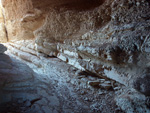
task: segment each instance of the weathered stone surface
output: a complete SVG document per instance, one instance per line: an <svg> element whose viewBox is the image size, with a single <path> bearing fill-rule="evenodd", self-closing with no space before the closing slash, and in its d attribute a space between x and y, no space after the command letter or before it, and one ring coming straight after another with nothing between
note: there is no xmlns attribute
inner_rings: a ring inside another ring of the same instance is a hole
<svg viewBox="0 0 150 113"><path fill-rule="evenodd" d="M10 42L5 45L9 48L6 53L20 60L19 61L4 54L6 50L5 46L0 45L0 103L6 102L5 110L0 112L40 112L78 112L82 113L89 112L89 113L98 112L106 113L113 112L125 112L129 113L140 112L149 112L149 105L146 99L146 96L150 96L149 68L150 64L150 13L150 2L146 0L66 0L1 0L4 10L0 12L0 41L7 41L6 38L8 38ZM119 108L116 111L116 103ZM12 109L17 107L17 111ZM74 68L68 64L72 65L77 68ZM32 70L33 69L37 74L35 74ZM29 64L30 68L25 64ZM58 57L59 59L53 57Z"/></svg>
<svg viewBox="0 0 150 113"><path fill-rule="evenodd" d="M135 80L134 83L134 88L138 90L140 92L148 96L150 96L150 81L149 83L150 79L150 74L148 73L144 75L143 75Z"/></svg>
<svg viewBox="0 0 150 113"><path fill-rule="evenodd" d="M89 81L88 84L94 87L98 87L100 83L100 81Z"/></svg>
<svg viewBox="0 0 150 113"><path fill-rule="evenodd" d="M2 4L4 8L5 14L4 13L5 19L6 28L8 33L8 39L11 40L31 39L33 39L34 38L33 31L40 27L41 26L43 22L43 18L44 18L41 11L36 8L34 10L33 8L31 0L27 1L21 0L22 1L13 0L15 1L6 0L2 0Z"/></svg>
<svg viewBox="0 0 150 113"><path fill-rule="evenodd" d="M0 23L0 42L2 43L7 42L7 40L6 29L4 23Z"/></svg>
<svg viewBox="0 0 150 113"><path fill-rule="evenodd" d="M111 112L111 111L115 112L115 102L113 101L115 93L112 91L110 92L106 90L102 92L101 89L89 88L88 81L96 81L97 78L88 76L86 78L85 76L80 79L75 78L75 73L81 71L71 66L62 61L57 58L47 58L43 56L36 56L35 54L29 53L26 55L30 54L29 61L19 56L14 56L16 51L16 55L24 51L19 46L19 44L25 47L31 47L27 44L32 41L18 41L16 46L14 43L7 43L8 49L6 53L20 60L19 61L13 58L6 55L0 55L0 63L3 62L11 66L11 68L9 67L1 68L1 64L0 67L0 106L0 112L4 113L5 112L38 112L36 113L45 112L60 112L58 111L65 112L81 112L79 113L87 112L91 113L96 111L101 112ZM42 64L41 67L33 66L32 60L33 61L32 57L34 57L34 60L38 61ZM102 104L100 108L96 105L101 101L102 101L108 105ZM36 73L34 73L31 69L32 68ZM100 91L102 96L99 96ZM27 63L31 68L26 65ZM102 79L99 81L105 81ZM86 74L85 72L81 75ZM25 62L26 64L22 63Z"/></svg>
<svg viewBox="0 0 150 113"><path fill-rule="evenodd" d="M146 72L150 65L150 59L149 55L150 49L150 21L149 17L150 13L149 8L150 8L150 4L148 0L96 0L92 1L78 0L77 1L73 0L60 0L45 0L42 2L39 0L30 0L26 1L20 0L21 1L13 0L2 0L2 3L5 10L6 23L6 27L8 32L8 37L10 41L17 40L27 39L31 39L35 41L35 50L48 56L55 56L78 68L78 69L91 71L100 77L102 76L111 78L127 86L133 87L133 83L140 75L144 76L142 73ZM30 61L29 55L19 54L15 51L14 53L24 59ZM26 50L31 53L36 54L28 50ZM19 48L23 50L25 48ZM10 7L13 5L15 7Z"/></svg>
<svg viewBox="0 0 150 113"><path fill-rule="evenodd" d="M4 19L2 9L1 5L0 7L0 23L4 23Z"/></svg>
<svg viewBox="0 0 150 113"><path fill-rule="evenodd" d="M0 5L0 42L2 43L7 42L7 36L5 24L4 21L5 23L4 19L4 15L1 7Z"/></svg>
<svg viewBox="0 0 150 113"><path fill-rule="evenodd" d="M126 113L130 113L141 112L146 112L146 113L150 112L150 110L148 109L144 106L143 106L145 102L146 100L147 102L147 100L144 95L142 95L138 92L133 89L123 89L117 92L118 94L116 98L116 102L119 107L121 107L122 110ZM144 108L146 108L144 111L141 110ZM134 107L133 105L134 103Z"/></svg>

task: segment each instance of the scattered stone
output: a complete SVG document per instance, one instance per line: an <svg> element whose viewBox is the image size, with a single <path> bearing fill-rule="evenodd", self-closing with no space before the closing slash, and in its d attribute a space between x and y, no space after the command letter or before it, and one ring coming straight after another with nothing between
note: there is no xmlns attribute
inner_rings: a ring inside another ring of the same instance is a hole
<svg viewBox="0 0 150 113"><path fill-rule="evenodd" d="M150 110L147 106L146 108L145 102L146 104L146 97L140 93L139 93L134 89L130 89L126 88L122 90L121 93L116 96L115 100L118 106L126 113L144 113L142 112L147 113L149 113L150 111ZM144 111L143 109L144 107Z"/></svg>
<svg viewBox="0 0 150 113"><path fill-rule="evenodd" d="M105 83L103 83L99 85L100 87L100 88L108 90L112 88L111 84Z"/></svg>
<svg viewBox="0 0 150 113"><path fill-rule="evenodd" d="M97 93L100 95L104 94L104 92L100 91Z"/></svg>
<svg viewBox="0 0 150 113"><path fill-rule="evenodd" d="M68 83L72 80L69 78L67 78L66 81Z"/></svg>
<svg viewBox="0 0 150 113"><path fill-rule="evenodd" d="M107 84L111 84L111 81L106 81L103 83Z"/></svg>
<svg viewBox="0 0 150 113"><path fill-rule="evenodd" d="M100 82L101 81L89 81L88 84L94 87L95 87L99 86Z"/></svg>
<svg viewBox="0 0 150 113"><path fill-rule="evenodd" d="M146 96L150 96L150 73L142 75L140 77L136 79L133 85L135 89L136 89L140 92L146 95Z"/></svg>
<svg viewBox="0 0 150 113"><path fill-rule="evenodd" d="M80 75L81 71L82 70L77 70L75 73L76 76L80 76L81 74Z"/></svg>
<svg viewBox="0 0 150 113"><path fill-rule="evenodd" d="M113 87L113 88L115 91L120 90L120 87Z"/></svg>
<svg viewBox="0 0 150 113"><path fill-rule="evenodd" d="M89 101L89 100L86 96L84 99L85 101Z"/></svg>
<svg viewBox="0 0 150 113"><path fill-rule="evenodd" d="M84 94L88 93L82 90L80 93L82 95L86 95Z"/></svg>
<svg viewBox="0 0 150 113"><path fill-rule="evenodd" d="M105 79L99 79L101 83L105 82Z"/></svg>
<svg viewBox="0 0 150 113"><path fill-rule="evenodd" d="M77 79L81 79L85 77L83 76L77 76Z"/></svg>

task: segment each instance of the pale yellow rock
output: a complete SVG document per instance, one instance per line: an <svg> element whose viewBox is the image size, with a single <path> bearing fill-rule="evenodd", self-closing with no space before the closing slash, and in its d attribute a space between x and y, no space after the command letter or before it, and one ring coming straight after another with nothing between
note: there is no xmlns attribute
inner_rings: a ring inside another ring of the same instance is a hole
<svg viewBox="0 0 150 113"><path fill-rule="evenodd" d="M4 22L2 10L0 5L0 23L3 23Z"/></svg>
<svg viewBox="0 0 150 113"><path fill-rule="evenodd" d="M0 42L2 43L7 42L7 39L5 26L3 23L0 23Z"/></svg>

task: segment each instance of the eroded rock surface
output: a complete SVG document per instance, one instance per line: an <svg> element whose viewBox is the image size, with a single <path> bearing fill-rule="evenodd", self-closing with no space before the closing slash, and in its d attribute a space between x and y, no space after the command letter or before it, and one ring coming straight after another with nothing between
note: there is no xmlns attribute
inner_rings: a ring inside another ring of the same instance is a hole
<svg viewBox="0 0 150 113"><path fill-rule="evenodd" d="M94 75L94 73L87 73L86 71L82 71L72 66L67 64L56 58L51 57L46 55L42 53L35 52L32 40L28 41L18 41L17 44L9 43L5 44L8 48L7 54L13 57L26 64L36 72L33 75L34 80L27 80L24 82L19 83L14 81L12 89L8 90L14 90L15 93L17 91L13 89L14 88L23 95L18 98L12 97L15 99L11 102L14 104L6 103L7 105L6 109L10 107L9 111L16 110L24 112L43 112L47 113L52 112L82 112L87 112L91 113L96 112L122 112L129 112L127 113L134 112L149 112L148 105L149 107L148 98L133 89L122 85L115 81L108 78L100 78ZM22 88L18 90L18 83L20 88L20 86L25 88L23 93ZM35 89L31 90L32 94L28 93L28 89ZM16 106L20 106L16 109L14 107ZM34 96L36 98L30 98ZM20 100L22 102L19 104ZM26 49L22 48L26 47ZM10 94L10 92L7 93Z"/></svg>
<svg viewBox="0 0 150 113"><path fill-rule="evenodd" d="M145 74L149 66L149 46L150 28L149 30L150 22L149 17L150 13L149 10L150 6L149 1L145 0L140 1L138 0L123 0L119 1L115 0L106 0L96 1L96 0L92 2L88 1L83 6L84 0L78 1L70 0L72 1L57 1L49 0L51 1L44 0L43 2L31 0L24 2L21 0L20 1L2 0L2 4L5 12L6 26L8 33L8 39L11 41L26 39L30 39L35 40L36 51L41 52L49 56L55 56L68 63L82 70L87 70L92 72L100 76L105 76L115 80L127 86L134 87L133 83L135 79ZM89 4L92 6L88 8ZM13 5L15 7L10 7Z"/></svg>
<svg viewBox="0 0 150 113"><path fill-rule="evenodd" d="M75 76L76 71L80 71L75 68L56 58L47 58L40 56L41 67L36 66L32 62L32 57L29 58L29 60L20 60L15 54L9 53L15 51L13 48L13 51L9 50L10 51L5 52L11 56L11 57L3 53L0 53L0 64L1 62L0 69L0 112L3 113L14 112L14 113L18 112L27 113L51 113L49 112L55 113L64 112L62 113L75 112L83 113L88 112L90 113L95 112L110 112L110 110L115 112L116 107L114 97L114 91L108 91L105 89L102 90L93 88L86 83L90 80L95 80L98 78L90 77L86 77L78 75L79 76ZM39 60L38 56L35 56L29 52L28 54L23 54L28 56L29 53L32 56L36 57L38 58L34 60ZM99 104L98 100L99 101L103 101L103 104ZM0 46L0 49L6 48L4 46ZM96 94L94 97L90 95ZM29 66L25 65L26 62ZM33 68L35 72L32 71ZM15 49L20 51L17 48ZM108 108L109 105L109 110Z"/></svg>
<svg viewBox="0 0 150 113"><path fill-rule="evenodd" d="M7 35L5 23L4 17L4 13L2 8L0 4L0 43L8 42L7 41Z"/></svg>
<svg viewBox="0 0 150 113"><path fill-rule="evenodd" d="M40 56L47 57L56 57L77 68L83 71L88 75L88 73L104 79L110 79L125 85L128 89L133 88L149 97L149 74L150 58L149 54L150 50L150 2L147 0L93 0L92 2L89 0L43 0L42 2L39 0L30 0L26 1L22 0L2 0L2 5L4 9L5 24L8 35L8 39L12 43L6 44L12 54L40 68L41 67L45 68L41 62ZM122 104L124 112L128 107L130 110L125 112L134 112L134 109L130 108L124 104L130 100L135 100L129 95L120 94L122 99L116 99L118 104ZM102 83L98 80L89 82L89 85L104 88L112 89L112 83ZM139 109L146 109L145 106ZM140 102L142 100L135 99ZM136 97L140 99L140 96ZM136 112L142 112L137 110Z"/></svg>

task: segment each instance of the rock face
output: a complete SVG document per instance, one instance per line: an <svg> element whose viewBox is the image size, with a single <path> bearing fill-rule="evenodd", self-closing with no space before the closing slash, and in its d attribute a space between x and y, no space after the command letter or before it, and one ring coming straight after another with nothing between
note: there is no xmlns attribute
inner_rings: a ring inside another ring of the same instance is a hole
<svg viewBox="0 0 150 113"><path fill-rule="evenodd" d="M0 7L0 42L7 42L7 36L6 29L4 21L3 12L1 6Z"/></svg>
<svg viewBox="0 0 150 113"><path fill-rule="evenodd" d="M137 78L134 84L135 87L134 88L138 90L144 94L148 96L150 96L150 81L149 83L150 79L150 76L148 72L147 74L146 74L141 77Z"/></svg>
<svg viewBox="0 0 150 113"><path fill-rule="evenodd" d="M2 0L2 4L5 10L6 26L8 34L8 38L10 41L23 40L32 39L30 40L35 40L36 50L49 56L56 56L61 59L70 64L82 70L89 71L93 73L97 74L97 76L104 76L115 80L127 86L134 87L140 91L139 89L134 86L137 81L139 84L139 80L136 81L137 78L144 76L146 74L150 64L149 54L150 50L150 10L150 2L147 0L93 0L92 2L89 0L42 0L44 1L36 0L30 0L26 1L22 0Z"/></svg>
<svg viewBox="0 0 150 113"><path fill-rule="evenodd" d="M13 40L28 39L32 39L34 38L33 31L39 27L42 23L43 22L42 20L43 16L41 11L35 8L34 10L32 4L30 0L29 1L19 0L21 1L13 0L15 1L7 0L2 0L3 7L4 7L6 23L5 23L7 27L8 34L9 40Z"/></svg>

